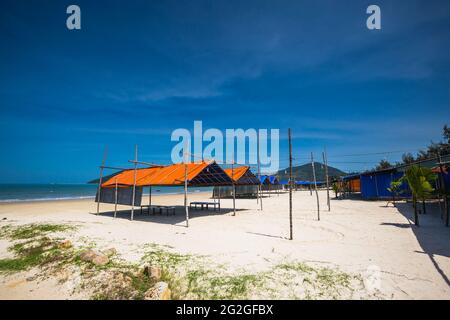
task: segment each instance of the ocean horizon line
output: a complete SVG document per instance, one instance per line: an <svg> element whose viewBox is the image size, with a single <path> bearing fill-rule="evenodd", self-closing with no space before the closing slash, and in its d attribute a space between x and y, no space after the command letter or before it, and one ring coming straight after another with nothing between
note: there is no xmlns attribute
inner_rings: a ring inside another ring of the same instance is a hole
<svg viewBox="0 0 450 320"><path fill-rule="evenodd" d="M0 184L0 203L36 202L53 201L73 200L94 199L97 191L98 185L94 184L13 184ZM152 196L181 194L185 192L183 186L162 186L157 188L153 188ZM213 189L210 187L203 188L197 187L192 187L188 189L188 193L208 192ZM148 190L144 190L144 195L148 197Z"/></svg>

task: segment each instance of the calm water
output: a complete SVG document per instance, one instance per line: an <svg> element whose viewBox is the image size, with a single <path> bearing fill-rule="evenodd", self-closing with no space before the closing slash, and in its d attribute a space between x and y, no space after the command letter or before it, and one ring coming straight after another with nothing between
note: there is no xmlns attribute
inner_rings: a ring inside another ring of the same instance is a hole
<svg viewBox="0 0 450 320"><path fill-rule="evenodd" d="M94 198L96 193L97 185L89 184L0 184L0 202L10 202L33 201L55 200L74 199ZM183 193L184 191L183 187L152 187L152 195L163 194L174 194ZM189 192L211 191L213 188L189 188ZM148 188L145 188L144 193L148 195Z"/></svg>

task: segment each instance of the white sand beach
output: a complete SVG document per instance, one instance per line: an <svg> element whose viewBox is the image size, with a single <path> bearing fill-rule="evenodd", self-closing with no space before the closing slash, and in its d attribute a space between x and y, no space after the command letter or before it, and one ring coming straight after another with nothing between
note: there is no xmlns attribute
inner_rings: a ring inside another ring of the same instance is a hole
<svg viewBox="0 0 450 320"><path fill-rule="evenodd" d="M320 191L321 211L321 220L317 221L315 196L311 196L308 191L295 191L293 197L293 225L294 239L289 241L288 193L263 198L263 211L258 210L256 199L236 199L237 215L232 215L232 199L222 199L222 212L190 210L190 227L185 228L183 195L162 195L153 197L153 203L179 206L175 216L141 214L137 211L134 222L129 220L129 211L120 211L117 218L112 217L113 205L101 204L101 215L95 215L96 205L92 200L58 201L0 204L0 226L36 223L58 223L78 225L77 230L66 235L75 245L87 239L96 243L99 248L115 247L120 257L128 261L139 261L144 252L145 244L152 243L170 246L176 252L184 254L206 255L215 262L224 264L230 269L258 272L283 261L294 261L333 268L364 277L368 269L379 268L381 277L378 299L450 299L450 229L445 227L440 218L437 205L430 205L427 214L420 215L421 227L415 227L412 222L412 208L410 203L399 203L396 209L391 204L388 208L385 201L331 200L331 213L326 210L326 191ZM52 277L39 280L29 279L30 275L38 271L34 269L12 274L0 274L0 299L86 299L90 297L81 291L73 292L70 281L62 284ZM0 239L0 259L10 257L12 253L7 250L11 243L9 239ZM209 199L210 193L189 194L189 201ZM280 293L279 298L290 298ZM130 210L124 206L119 210Z"/></svg>

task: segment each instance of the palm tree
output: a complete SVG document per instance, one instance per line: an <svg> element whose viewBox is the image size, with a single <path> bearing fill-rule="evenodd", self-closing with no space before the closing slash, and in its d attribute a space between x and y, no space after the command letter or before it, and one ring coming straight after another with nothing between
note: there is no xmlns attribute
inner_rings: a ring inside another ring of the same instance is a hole
<svg viewBox="0 0 450 320"><path fill-rule="evenodd" d="M396 205L395 200L396 202L396 197L400 195L403 191L404 190L401 190L402 181L399 179L397 180L395 180L390 183L390 187L387 188L388 191L392 193L392 201L395 208Z"/></svg>
<svg viewBox="0 0 450 320"><path fill-rule="evenodd" d="M338 196L338 195L341 190L341 188L339 182L335 182L332 184L332 188L335 193L335 197L337 200Z"/></svg>
<svg viewBox="0 0 450 320"><path fill-rule="evenodd" d="M414 213L415 225L419 226L418 214L417 209L417 200L422 200L423 206L425 208L425 199L428 198L431 193L434 189L430 183L436 179L436 175L428 168L420 167L416 165L413 165L407 169L403 178L405 178L412 192L413 199Z"/></svg>

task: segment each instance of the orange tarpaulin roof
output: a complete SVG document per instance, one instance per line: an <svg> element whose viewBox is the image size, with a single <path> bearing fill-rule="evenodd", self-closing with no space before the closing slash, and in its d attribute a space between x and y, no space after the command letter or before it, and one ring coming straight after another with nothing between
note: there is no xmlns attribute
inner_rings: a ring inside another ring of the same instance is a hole
<svg viewBox="0 0 450 320"><path fill-rule="evenodd" d="M235 181L237 181L246 173L249 168L248 166L240 166L242 167L230 168L224 169L225 173L227 173L227 175Z"/></svg>
<svg viewBox="0 0 450 320"><path fill-rule="evenodd" d="M154 185L169 186L184 185L185 179L185 164L172 164L172 165L139 169L136 170L136 186L149 186ZM213 164L215 165L211 173L203 173L203 178L195 182L200 185L203 183L206 184L212 184L216 182L219 184L227 184L232 180L219 172L217 172L217 168L221 169L213 162L202 162L198 163L187 163L187 179L189 183L193 180L209 166ZM132 186L134 183L134 176L135 172L134 168L129 170L126 170L110 179L102 184L102 187L110 187L115 186L117 178L117 184L120 185ZM222 177L225 176L225 181Z"/></svg>
<svg viewBox="0 0 450 320"><path fill-rule="evenodd" d="M444 164L442 165L442 169L443 169L441 172L441 167L439 166L434 167L432 168L432 172L437 173L441 173L443 171L444 174L448 174L448 169L449 171L450 165L448 164Z"/></svg>

